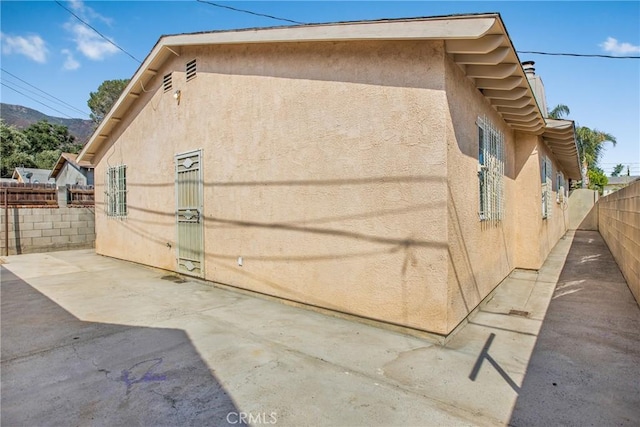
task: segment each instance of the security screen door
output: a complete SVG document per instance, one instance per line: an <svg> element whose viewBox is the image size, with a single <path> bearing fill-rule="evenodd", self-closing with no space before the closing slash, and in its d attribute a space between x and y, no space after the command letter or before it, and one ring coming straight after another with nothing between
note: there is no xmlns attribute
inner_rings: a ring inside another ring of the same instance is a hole
<svg viewBox="0 0 640 427"><path fill-rule="evenodd" d="M202 150L197 150L175 155L176 175L176 212L177 234L177 253L178 271L186 274L203 277L204 273L203 216L203 184L201 164Z"/></svg>

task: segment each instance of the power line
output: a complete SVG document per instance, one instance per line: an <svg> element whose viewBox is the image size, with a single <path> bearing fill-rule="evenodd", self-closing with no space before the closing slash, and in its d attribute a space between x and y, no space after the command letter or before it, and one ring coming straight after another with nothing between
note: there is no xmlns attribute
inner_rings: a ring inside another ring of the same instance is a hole
<svg viewBox="0 0 640 427"><path fill-rule="evenodd" d="M640 59L640 56L622 56L599 54L587 54L565 53L534 51L517 51L517 53L542 55L557 56L586 57L614 59ZM292 23L302 25L306 25L307 23L274 16L255 12L248 10L236 8L204 0L195 0L198 2L221 8L223 8L238 12L244 13Z"/></svg>
<svg viewBox="0 0 640 427"><path fill-rule="evenodd" d="M74 118L54 108L35 99L21 92L20 91L9 86L3 82L0 82L0 85L4 86L9 89L22 95L46 107L63 115L71 119L73 119Z"/></svg>
<svg viewBox="0 0 640 427"><path fill-rule="evenodd" d="M297 24L303 25L308 23L301 22L274 16L246 10L224 5L203 0L195 0L198 2L205 3L216 7L228 9L233 11L240 12L272 19Z"/></svg>
<svg viewBox="0 0 640 427"><path fill-rule="evenodd" d="M548 55L551 56L559 56L582 57L593 57L597 58L618 59L640 59L640 56L621 56L598 54L587 54L565 53L556 53L536 51L517 51L517 53L526 54Z"/></svg>
<svg viewBox="0 0 640 427"><path fill-rule="evenodd" d="M64 105L88 117L89 114L56 97L41 89L31 84L17 76L0 67L1 71L11 76L25 84L43 93L53 99L47 101L51 101L55 100ZM25 88L21 88L37 95L38 96L43 96L36 93Z"/></svg>
<svg viewBox="0 0 640 427"><path fill-rule="evenodd" d="M60 103L52 99L50 99L42 95L35 91L28 88L24 87L19 84L15 82L6 80L7 79L3 79L1 80L7 82L5 83L9 83L14 86L13 87L23 91L26 91L34 95L43 99L48 102L52 102L61 106L64 107L63 105L60 105Z"/></svg>
<svg viewBox="0 0 640 427"><path fill-rule="evenodd" d="M120 50L139 63L143 63L142 62L111 40L105 36L92 26L86 22L73 12L56 0L55 3L56 3L72 15L82 23L86 26L91 29L101 37L108 42Z"/></svg>

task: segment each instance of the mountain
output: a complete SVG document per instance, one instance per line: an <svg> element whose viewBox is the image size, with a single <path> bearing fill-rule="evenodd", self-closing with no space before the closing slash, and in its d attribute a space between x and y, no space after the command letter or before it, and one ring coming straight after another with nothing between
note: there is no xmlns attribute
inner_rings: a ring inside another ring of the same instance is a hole
<svg viewBox="0 0 640 427"><path fill-rule="evenodd" d="M69 133L75 136L78 142L85 143L94 131L93 122L90 120L62 118L49 116L36 110L22 106L0 103L0 118L8 125L12 125L19 129L23 129L41 120L46 120L51 123L65 126L69 129Z"/></svg>

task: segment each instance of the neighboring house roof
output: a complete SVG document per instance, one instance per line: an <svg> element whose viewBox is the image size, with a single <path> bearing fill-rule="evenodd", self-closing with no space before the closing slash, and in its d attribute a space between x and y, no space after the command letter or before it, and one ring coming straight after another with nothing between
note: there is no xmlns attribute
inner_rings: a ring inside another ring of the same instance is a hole
<svg viewBox="0 0 640 427"><path fill-rule="evenodd" d="M626 176L608 177L608 181L607 185L626 185L630 184L630 183L640 179L640 176L632 176L624 175Z"/></svg>
<svg viewBox="0 0 640 427"><path fill-rule="evenodd" d="M162 36L136 72L118 100L95 131L79 155L79 159L92 161L136 100L151 84L161 66L184 46L271 43L377 40L441 40L445 42L445 50L487 99L513 130L541 135L571 178L580 178L581 174L575 137L570 143L569 138L574 136L573 122L545 120L500 15L496 13L369 21L364 21L208 32Z"/></svg>
<svg viewBox="0 0 640 427"><path fill-rule="evenodd" d="M49 176L55 179L63 168L65 163L70 163L78 169L83 168L88 169L95 168L90 162L84 161L77 161L77 154L69 153L62 153L53 168Z"/></svg>
<svg viewBox="0 0 640 427"><path fill-rule="evenodd" d="M16 167L11 177L15 179L20 179L26 183L52 183L56 180L48 178L52 170L30 168Z"/></svg>

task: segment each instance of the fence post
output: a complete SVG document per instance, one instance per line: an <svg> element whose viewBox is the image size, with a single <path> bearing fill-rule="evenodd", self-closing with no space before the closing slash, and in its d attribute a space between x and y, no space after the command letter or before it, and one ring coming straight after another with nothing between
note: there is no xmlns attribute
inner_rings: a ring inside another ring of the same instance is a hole
<svg viewBox="0 0 640 427"><path fill-rule="evenodd" d="M5 256L9 256L9 248L8 219L8 189L6 186L4 189L4 197L5 205L4 203L5 217Z"/></svg>

